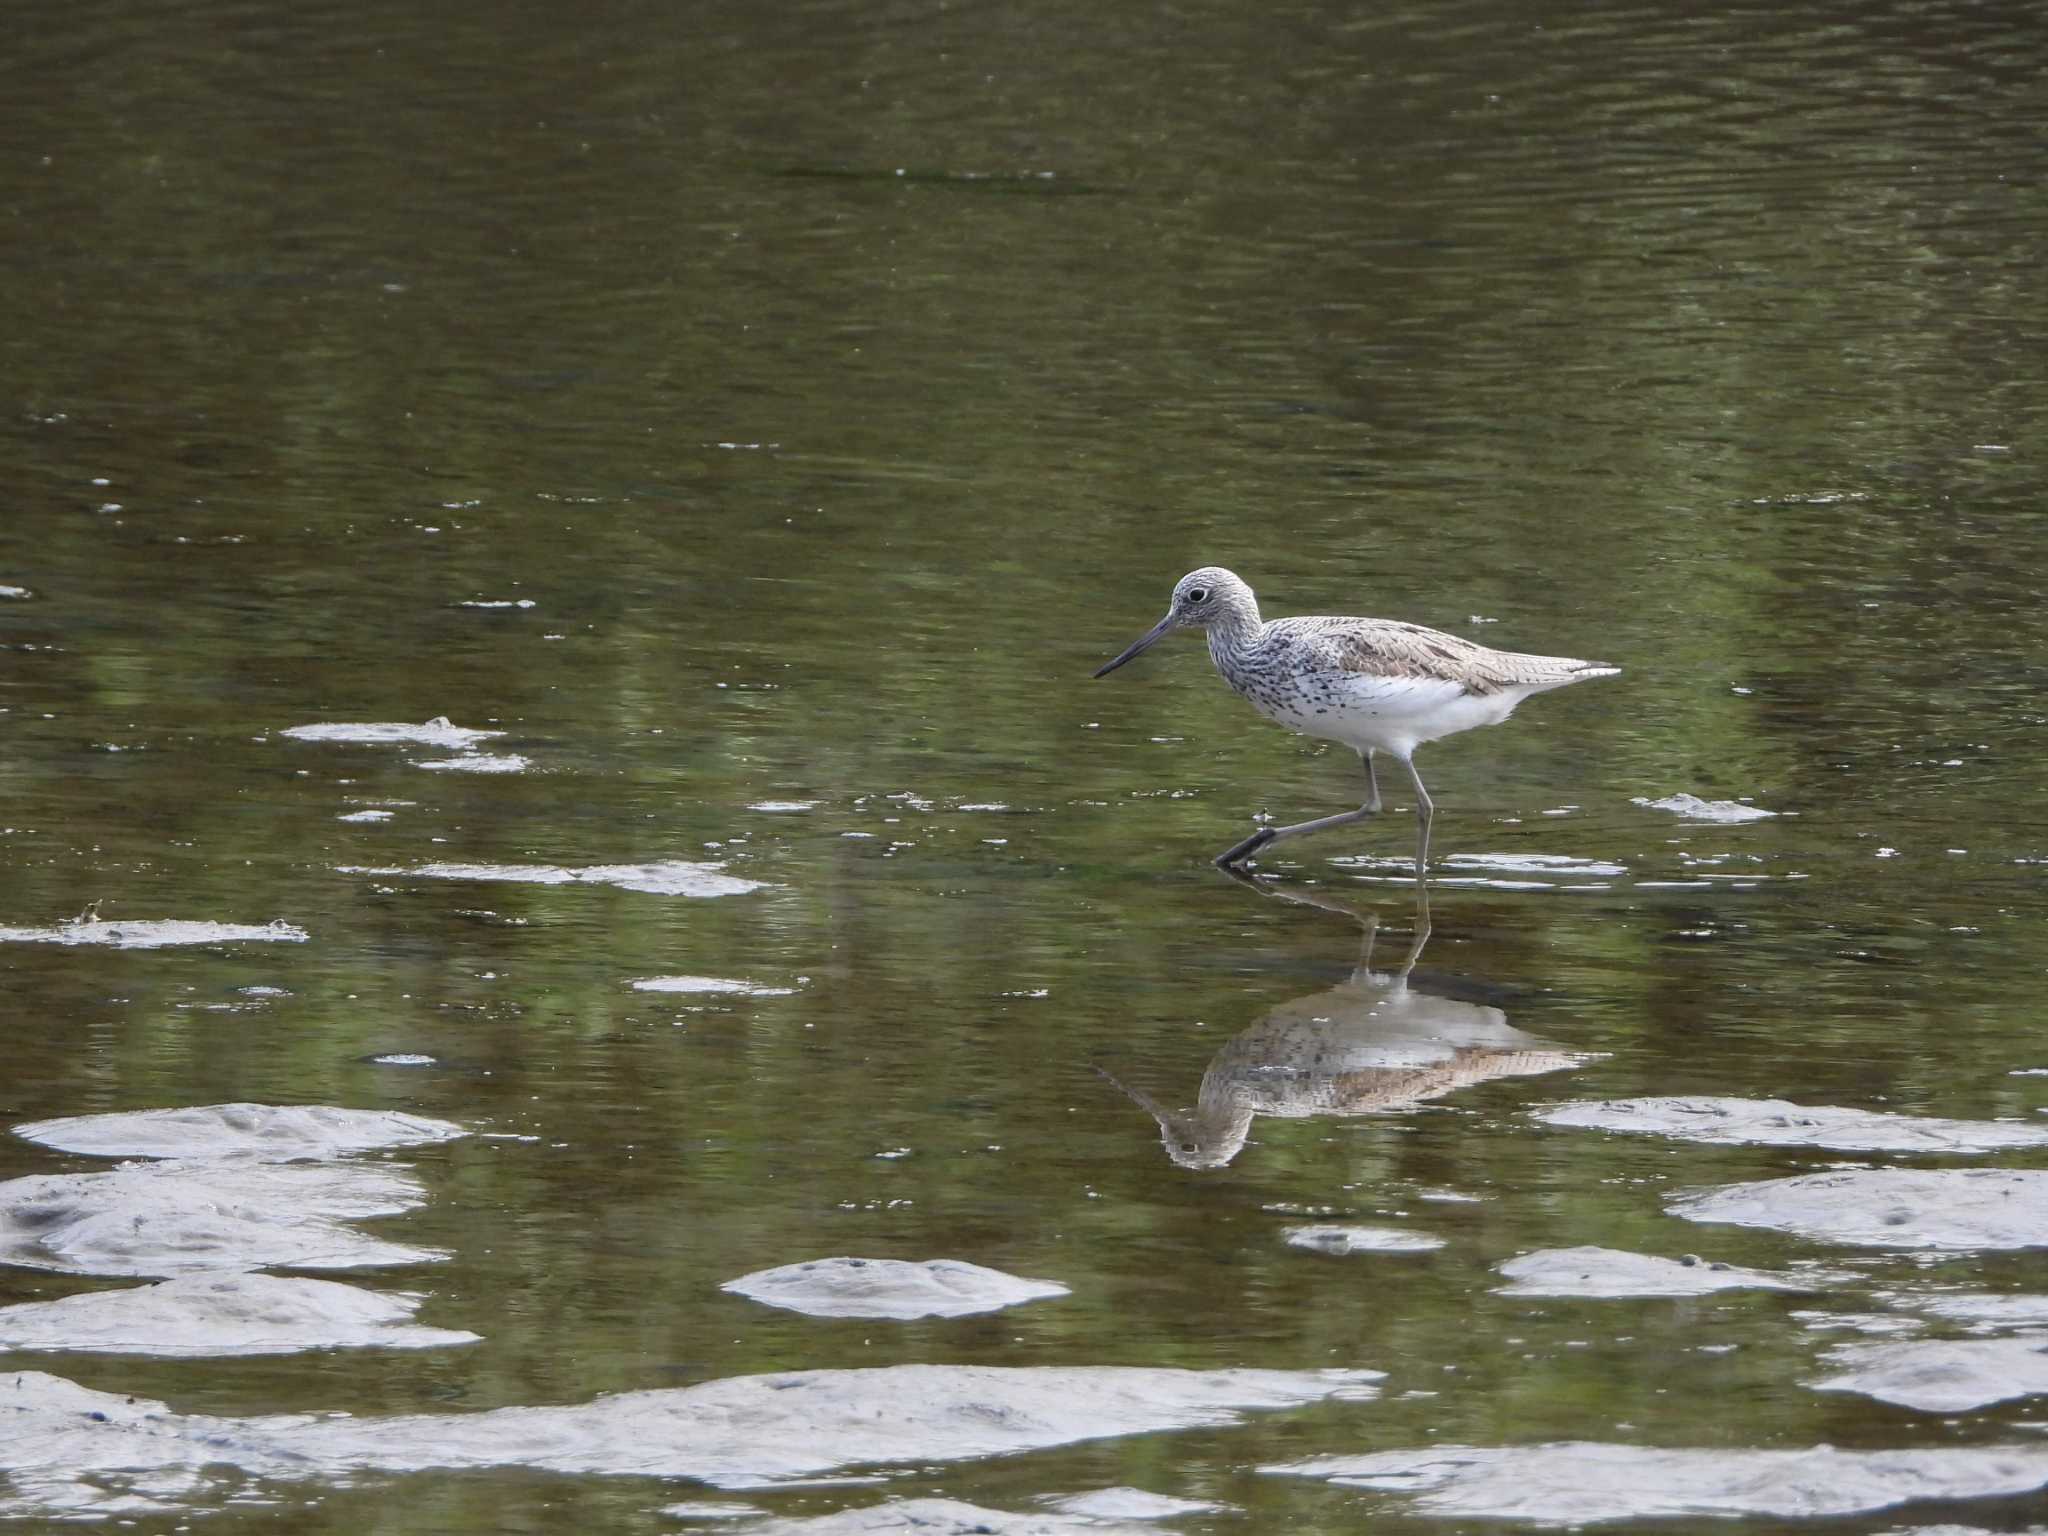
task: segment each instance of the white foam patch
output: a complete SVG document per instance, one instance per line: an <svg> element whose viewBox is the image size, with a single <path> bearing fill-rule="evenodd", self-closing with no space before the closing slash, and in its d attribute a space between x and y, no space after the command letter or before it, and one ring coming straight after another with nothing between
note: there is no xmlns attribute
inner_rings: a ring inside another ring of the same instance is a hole
<svg viewBox="0 0 2048 1536"><path fill-rule="evenodd" d="M1413 863L1411 859L1370 855L1338 855L1327 860L1333 866L1364 871L1388 871L1384 874L1365 873L1356 877L1362 882L1378 884L1413 884ZM1508 878L1490 875L1436 873L1431 876L1431 885L1507 891L1558 890L1557 881L1548 879ZM1459 855L1439 862L1446 867Z"/></svg>
<svg viewBox="0 0 2048 1536"><path fill-rule="evenodd" d="M814 800L764 800L749 804L747 809L757 812L773 814L792 814L806 812L815 808L821 802Z"/></svg>
<svg viewBox="0 0 2048 1536"><path fill-rule="evenodd" d="M191 1275L140 1287L96 1292L0 1308L0 1348L189 1357L277 1355L320 1349L361 1347L428 1348L476 1342L474 1333L421 1326L412 1321L420 1303L418 1295L378 1293L331 1281L240 1273Z"/></svg>
<svg viewBox="0 0 2048 1536"><path fill-rule="evenodd" d="M1372 1226L1323 1224L1299 1226L1286 1229L1284 1235L1289 1246L1334 1256L1423 1252L1442 1248L1445 1240L1432 1234L1408 1229Z"/></svg>
<svg viewBox="0 0 2048 1536"><path fill-rule="evenodd" d="M1901 1317L1893 1314L1859 1313L1816 1308L1793 1310L1788 1314L1808 1331L1816 1333L1852 1332L1869 1337L1901 1337L1923 1332L1926 1325L1921 1319Z"/></svg>
<svg viewBox="0 0 2048 1536"><path fill-rule="evenodd" d="M2048 1126L2012 1122L1945 1119L1825 1106L1801 1106L1786 1101L1697 1096L1570 1102L1543 1107L1531 1112L1539 1120L1554 1125L1663 1136L1699 1142L1809 1147L1833 1150L1972 1154L2048 1144Z"/></svg>
<svg viewBox="0 0 2048 1536"><path fill-rule="evenodd" d="M523 598L519 599L471 599L459 601L455 606L481 610L531 610L537 606L536 600Z"/></svg>
<svg viewBox="0 0 2048 1536"><path fill-rule="evenodd" d="M1765 1228L1843 1245L1934 1251L1967 1251L2048 1246L2048 1170L1913 1170L1888 1168L1838 1171L1736 1184L1672 1198L1667 1208L1688 1220Z"/></svg>
<svg viewBox="0 0 2048 1536"><path fill-rule="evenodd" d="M998 1310L1038 1299L1069 1294L1066 1286L1054 1282L1023 1278L956 1259L916 1262L843 1256L789 1265L750 1274L726 1283L720 1289L766 1304L819 1317L852 1317L905 1320L927 1317L956 1317Z"/></svg>
<svg viewBox="0 0 2048 1536"><path fill-rule="evenodd" d="M125 921L84 918L42 928L0 927L0 942L47 943L65 945L98 945L126 949L149 949L175 946L262 942L306 942L308 931L278 919L259 926L191 920L147 920Z"/></svg>
<svg viewBox="0 0 2048 1536"><path fill-rule="evenodd" d="M529 758L516 754L490 754L468 753L454 758L413 761L413 766L426 770L484 774L508 774L524 772L531 766Z"/></svg>
<svg viewBox="0 0 2048 1536"><path fill-rule="evenodd" d="M766 1512L758 1506L728 1501L707 1501L697 1500L680 1502L660 1507L657 1513L668 1518L690 1521L716 1521L761 1518Z"/></svg>
<svg viewBox="0 0 2048 1536"><path fill-rule="evenodd" d="M26 587L12 584L0 584L0 599L15 600L26 600L33 596L32 590Z"/></svg>
<svg viewBox="0 0 2048 1536"><path fill-rule="evenodd" d="M1613 862L1562 855L1485 853L1451 855L1442 862L1446 867L1562 877L1610 878L1627 874L1627 867Z"/></svg>
<svg viewBox="0 0 2048 1536"><path fill-rule="evenodd" d="M1117 1486L1047 1500L1050 1506L1064 1513L1099 1520L1159 1521L1196 1514L1228 1512L1229 1507L1215 1502L1167 1497L1130 1486Z"/></svg>
<svg viewBox="0 0 2048 1536"><path fill-rule="evenodd" d="M290 739L317 742L363 744L401 743L431 746L464 751L479 742L506 735L504 731L457 727L444 715L419 724L397 723L318 723L286 728L279 733Z"/></svg>
<svg viewBox="0 0 2048 1536"><path fill-rule="evenodd" d="M1370 1400L1382 1373L1367 1371L1186 1370L1126 1367L993 1367L910 1365L875 1369L779 1373L613 1395L582 1404L374 1417L298 1413L249 1417L180 1414L161 1402L84 1388L62 1378L28 1370L0 1377L7 1433L0 1436L0 1469L13 1477L16 1513L35 1500L45 1509L90 1507L93 1500L194 1488L214 1466L280 1482L341 1481L355 1473L517 1467L566 1474L691 1479L728 1489L757 1488L864 1466L973 1460L1108 1438L1233 1425L1250 1412L1284 1410L1333 1399Z"/></svg>
<svg viewBox="0 0 2048 1536"><path fill-rule="evenodd" d="M389 878L441 879L547 885L598 884L649 894L713 897L745 893L765 888L765 883L722 874L723 864L660 861L641 864L574 867L535 865L432 863L411 868L356 866L339 866L337 872Z"/></svg>
<svg viewBox="0 0 2048 1536"><path fill-rule="evenodd" d="M0 1183L0 1262L77 1274L153 1276L277 1267L323 1269L416 1264L446 1259L446 1253L376 1240L353 1230L346 1222L409 1211L424 1202L419 1183L403 1170L387 1166L237 1161L174 1161L127 1165L108 1172L29 1176Z"/></svg>
<svg viewBox="0 0 2048 1536"><path fill-rule="evenodd" d="M748 1536L1161 1536L1160 1526L1061 1513L1012 1513L945 1498L900 1499L819 1516L779 1519L746 1528Z"/></svg>
<svg viewBox="0 0 2048 1536"><path fill-rule="evenodd" d="M14 1127L17 1135L60 1151L104 1157L186 1158L253 1157L269 1161L333 1158L370 1150L449 1141L469 1134L464 1127L452 1122L397 1112L318 1106L277 1106L249 1103L96 1114L25 1123Z"/></svg>
<svg viewBox="0 0 2048 1536"><path fill-rule="evenodd" d="M388 821L393 819L395 812L378 808L339 814L335 820L345 823L367 824Z"/></svg>
<svg viewBox="0 0 2048 1536"><path fill-rule="evenodd" d="M1678 1260L1594 1246L1535 1251L1502 1263L1497 1269L1511 1284L1495 1288L1499 1294L1511 1296L1612 1299L1698 1296L1733 1289L1762 1289L1780 1291L1812 1291L1850 1278L1840 1271L1774 1272L1709 1262L1692 1255Z"/></svg>
<svg viewBox="0 0 2048 1536"><path fill-rule="evenodd" d="M1566 1442L1510 1447L1442 1446L1261 1467L1261 1472L1326 1479L1340 1485L1409 1494L1417 1511L1432 1515L1564 1525L1626 1520L1750 1516L1802 1519L1863 1513L1916 1501L2023 1495L2048 1485L2048 1448L2006 1445L1845 1452L1828 1446L1781 1450L1664 1449L1626 1444Z"/></svg>
<svg viewBox="0 0 2048 1536"><path fill-rule="evenodd" d="M1920 1341L1840 1345L1826 1353L1824 1361L1843 1370L1808 1383L1817 1390L1855 1393L1916 1411L1951 1414L1967 1412L2004 1401L2048 1392L2048 1339L2026 1337Z"/></svg>
<svg viewBox="0 0 2048 1536"><path fill-rule="evenodd" d="M1691 821L1721 824L1738 824L1774 817L1780 813L1732 800L1708 801L1690 793L1683 792L1658 799L1634 797L1630 803L1642 807L1669 812Z"/></svg>
<svg viewBox="0 0 2048 1536"><path fill-rule="evenodd" d="M1926 1313L1980 1332L2020 1328L2048 1327L2048 1295L2031 1293L1944 1292L1901 1292L1884 1294L1881 1298L1889 1305Z"/></svg>
<svg viewBox="0 0 2048 1536"><path fill-rule="evenodd" d="M648 992L686 994L742 995L760 997L793 995L796 988L765 986L739 979L688 975L672 975L637 979L631 982L632 989Z"/></svg>

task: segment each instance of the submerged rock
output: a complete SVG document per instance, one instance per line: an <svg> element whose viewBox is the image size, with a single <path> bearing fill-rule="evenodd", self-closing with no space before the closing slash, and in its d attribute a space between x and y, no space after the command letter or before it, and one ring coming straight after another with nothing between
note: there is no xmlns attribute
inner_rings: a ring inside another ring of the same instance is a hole
<svg viewBox="0 0 2048 1536"><path fill-rule="evenodd" d="M818 1317L851 1317L907 1320L925 1317L953 1317L994 1311L1038 1299L1069 1294L1066 1286L1054 1282L1020 1278L994 1269L956 1260L909 1261L837 1257L794 1264L753 1273L725 1283L721 1289L762 1303Z"/></svg>
<svg viewBox="0 0 2048 1536"><path fill-rule="evenodd" d="M1840 1271L1773 1272L1708 1262L1692 1256L1676 1260L1592 1245L1528 1253L1498 1265L1499 1272L1512 1283L1495 1289L1502 1295L1612 1299L1696 1296L1734 1289L1809 1291L1850 1278Z"/></svg>
<svg viewBox="0 0 2048 1536"><path fill-rule="evenodd" d="M1829 1351L1823 1359L1844 1370L1808 1383L1817 1390L1851 1392L1915 1410L1939 1413L1961 1413L2010 1399L2048 1393L2048 1339L2024 1336L2012 1338L1919 1341L1844 1345Z"/></svg>
<svg viewBox="0 0 2048 1536"><path fill-rule="evenodd" d="M343 1222L410 1211L424 1201L419 1183L400 1168L361 1165L174 1160L126 1166L99 1173L31 1176L0 1183L0 1262L77 1274L160 1276L281 1266L319 1269L414 1264L443 1260L446 1253L367 1238Z"/></svg>
<svg viewBox="0 0 2048 1536"><path fill-rule="evenodd" d="M227 1104L96 1114L25 1123L15 1127L15 1134L60 1151L106 1157L189 1158L248 1156L271 1161L332 1158L365 1151L445 1141L468 1135L465 1128L452 1122L398 1112L321 1106L279 1106L250 1103Z"/></svg>
<svg viewBox="0 0 2048 1536"><path fill-rule="evenodd" d="M1341 1485L1411 1494L1418 1510L1431 1515L1563 1525L1625 1520L1749 1516L1801 1519L1857 1514L1918 1500L1944 1500L2021 1495L2048 1486L2048 1447L2023 1445L1845 1452L1827 1446L1788 1450L1663 1449L1625 1444L1569 1442L1507 1447L1432 1447L1261 1467L1263 1473L1324 1478Z"/></svg>
<svg viewBox="0 0 2048 1536"><path fill-rule="evenodd" d="M1248 1412L1375 1396L1382 1372L943 1366L921 1365L727 1378L690 1387L626 1393L576 1405L366 1417L295 1414L242 1417L179 1414L160 1402L86 1389L62 1378L26 1370L0 1378L0 1469L14 1481L14 1513L33 1499L45 1510L80 1509L141 1490L206 1489L207 1468L224 1467L253 1478L292 1482L341 1480L354 1473L516 1467L570 1474L689 1478L727 1488L758 1487L863 1465L946 1462L1014 1454L1095 1439L1234 1424Z"/></svg>
<svg viewBox="0 0 2048 1536"><path fill-rule="evenodd" d="M660 861L642 864L572 867L535 865L432 863L407 869L399 867L339 866L338 873L403 878L497 881L545 885L600 884L649 894L712 897L746 893L764 888L765 883L722 874L723 864Z"/></svg>
<svg viewBox="0 0 2048 1536"><path fill-rule="evenodd" d="M1736 1184L1674 1197L1666 1203L1672 1213L1697 1222L1734 1224L1788 1232L1819 1241L1869 1247L1955 1251L2048 1246L2048 1171L1984 1169L1920 1170L1888 1168L1830 1172Z"/></svg>
<svg viewBox="0 0 2048 1536"><path fill-rule="evenodd" d="M79 1294L55 1300L0 1307L0 1349L113 1353L182 1357L271 1355L344 1347L428 1348L476 1342L478 1334L421 1326L412 1321L421 1299L411 1294L382 1294L331 1281L238 1273L191 1275L141 1287Z"/></svg>
<svg viewBox="0 0 2048 1536"><path fill-rule="evenodd" d="M1832 1150L1971 1154L2048 1144L2048 1126L2015 1122L1944 1119L1826 1106L1800 1106L1786 1101L1707 1096L1672 1096L1553 1104L1532 1112L1538 1120L1554 1125L1663 1136L1699 1142L1813 1147Z"/></svg>

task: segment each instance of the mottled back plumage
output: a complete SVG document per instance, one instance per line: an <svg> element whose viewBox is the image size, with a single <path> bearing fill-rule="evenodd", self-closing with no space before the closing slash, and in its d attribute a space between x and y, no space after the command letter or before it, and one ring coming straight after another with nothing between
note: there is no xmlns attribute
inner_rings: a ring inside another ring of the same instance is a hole
<svg viewBox="0 0 2048 1536"><path fill-rule="evenodd" d="M1494 650L1469 639L1409 622L1363 618L1301 617L1279 620L1263 626L1265 644L1300 644L1320 663L1334 669L1391 678L1440 680L1457 684L1470 694L1487 696L1515 687L1536 692L1592 676L1609 675L1619 669L1578 659Z"/></svg>

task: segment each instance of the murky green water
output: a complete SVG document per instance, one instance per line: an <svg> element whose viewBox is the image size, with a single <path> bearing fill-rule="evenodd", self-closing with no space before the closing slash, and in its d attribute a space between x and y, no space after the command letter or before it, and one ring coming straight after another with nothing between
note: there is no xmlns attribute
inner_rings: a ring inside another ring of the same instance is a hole
<svg viewBox="0 0 2048 1536"><path fill-rule="evenodd" d="M2048 35L2027 7L1899 3L1737 10L1476 3L1382 8L853 5L443 9L75 6L18 29L7 160L1 582L1 928L99 917L297 924L307 941L140 950L6 943L7 1121L237 1100L411 1110L481 1134L409 1152L426 1204L367 1229L451 1258L329 1277L426 1295L421 1321L484 1335L469 1348L189 1360L42 1351L0 1361L199 1414L457 1412L789 1370L913 1364L1385 1370L1382 1396L1011 1456L896 1465L887 1483L740 1494L783 1517L936 1492L999 1510L1116 1483L1233 1506L1183 1530L1445 1529L1410 1499L1257 1468L1437 1444L1902 1449L2031 1443L2029 1399L1942 1415L1811 1388L1846 1332L1799 1313L1873 1314L1900 1287L2048 1290L2039 1252L1888 1253L1676 1217L1678 1191L1844 1165L2048 1167L2041 1153L1897 1157L1557 1129L1525 1113L1557 1099L1709 1094L1990 1121L2048 1108L2042 991L2043 476ZM1086 674L1155 619L1177 574L1212 561L1244 573L1269 612L1375 612L1628 669L1421 752L1444 861L1411 994L1583 1058L1572 1070L1475 1082L1406 1113L1257 1117L1222 1167L1180 1168L1124 1085L1178 1110L1224 1045L1295 1002L1326 1016L1376 922L1373 971L1399 970L1415 914L1391 867L1412 845L1409 819L1283 847L1263 872L1356 914L1273 898L1208 866L1262 811L1287 821L1356 804L1356 763L1257 721L1183 641L1099 683ZM510 1470L214 1484L141 1524L355 1531L660 1530L697 1484ZM961 1259L1067 1285L1070 1296L952 1322L820 1321L720 1292L746 1271L836 1255ZM1503 1298L1497 1263L1575 1244L1853 1274L1824 1293L1640 1301ZM717 897L418 875L432 863L577 867L708 861L762 889ZM438 717L498 730L518 772L433 769L444 749L292 741L289 726ZM1442 1249L1332 1258L1284 1242L1309 1220L1420 1229ZM1684 792L1779 813L1722 827L1632 803ZM662 974L744 979L781 995L640 993L629 983ZM1913 1511L2003 1529L2040 1513L2025 1497ZM0 1303L110 1284L11 1267ZM0 1176L103 1167L9 1139ZM1620 865L1621 874L1529 873L1533 854Z"/></svg>

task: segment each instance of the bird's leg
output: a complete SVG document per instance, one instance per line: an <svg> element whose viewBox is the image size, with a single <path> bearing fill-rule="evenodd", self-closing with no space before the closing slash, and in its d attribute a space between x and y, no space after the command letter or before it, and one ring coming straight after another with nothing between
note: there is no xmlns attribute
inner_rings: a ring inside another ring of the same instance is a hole
<svg viewBox="0 0 2048 1536"><path fill-rule="evenodd" d="M1282 827L1262 827L1213 860L1218 867L1228 869L1244 858L1272 843L1287 838L1349 825L1381 811L1381 801L1371 750L1360 754L1368 777L1369 800L1355 810Z"/></svg>
<svg viewBox="0 0 2048 1536"><path fill-rule="evenodd" d="M1403 757L1402 761L1412 781L1417 797L1418 840L1415 869L1418 886L1422 883L1425 874L1433 810L1433 804L1410 757Z"/></svg>

